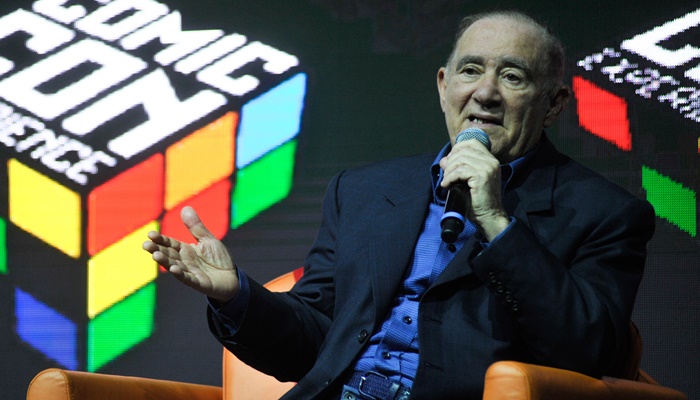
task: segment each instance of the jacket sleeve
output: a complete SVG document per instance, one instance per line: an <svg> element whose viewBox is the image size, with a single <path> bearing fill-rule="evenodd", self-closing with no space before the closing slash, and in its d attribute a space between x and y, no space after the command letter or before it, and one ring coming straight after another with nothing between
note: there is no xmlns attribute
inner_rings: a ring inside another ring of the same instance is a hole
<svg viewBox="0 0 700 400"><path fill-rule="evenodd" d="M522 339L536 363L577 371L593 376L614 375L625 355L629 321L645 263L647 243L654 233L655 214L649 203L628 195L624 201L616 201L609 205L588 207L579 198L577 208L568 216L560 209L545 215L528 216L515 222L499 240L493 243L473 260L473 270L509 311L520 328Z"/></svg>
<svg viewBox="0 0 700 400"><path fill-rule="evenodd" d="M212 315L212 310L208 309L208 318L211 331L223 345L244 362L265 373L273 376L282 381L299 381L313 366L331 323L334 301L333 272L334 268L335 234L337 227L339 208L336 194L340 178L340 173L329 184L323 204L322 222L316 239L305 261L304 274L289 293L272 293L254 280L249 280L249 298L243 318L237 331L230 335L226 334L227 330L222 328L220 320Z"/></svg>

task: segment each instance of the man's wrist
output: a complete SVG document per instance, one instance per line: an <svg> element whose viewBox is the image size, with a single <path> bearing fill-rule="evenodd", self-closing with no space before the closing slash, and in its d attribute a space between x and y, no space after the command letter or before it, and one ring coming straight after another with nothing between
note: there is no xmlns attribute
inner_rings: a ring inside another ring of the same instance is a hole
<svg viewBox="0 0 700 400"><path fill-rule="evenodd" d="M507 214L500 214L488 219L482 224L480 226L484 236L487 241L491 242L503 232L507 229L511 222L511 221Z"/></svg>
<svg viewBox="0 0 700 400"><path fill-rule="evenodd" d="M241 287L241 274L237 268L233 269L235 270L231 270L231 274L234 275L233 280L229 288L225 288L217 292L214 292L207 294L207 297L219 303L223 304L227 303L231 301L237 297Z"/></svg>

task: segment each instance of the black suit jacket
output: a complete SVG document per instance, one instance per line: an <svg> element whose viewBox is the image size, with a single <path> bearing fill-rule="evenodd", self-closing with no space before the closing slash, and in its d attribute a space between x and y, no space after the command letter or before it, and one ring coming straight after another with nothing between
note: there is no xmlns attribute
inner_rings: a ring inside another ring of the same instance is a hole
<svg viewBox="0 0 700 400"><path fill-rule="evenodd" d="M421 299L419 309L420 364L414 382L412 398L441 399L481 399L485 369L494 361L511 359L573 370L595 376L615 373L624 355L629 320L645 260L647 243L654 231L654 212L650 205L557 152L545 138L535 157L504 193L504 205L516 220L507 233L484 250L477 235L469 239ZM222 343L244 361L281 380L299 381L286 398L324 398L336 394L370 337L387 316L408 266L432 197L429 168L436 155L425 155L380 163L339 174L330 183L323 205L323 222L315 242L305 262L305 274L289 294L272 294L255 282L251 283L251 297L240 328L233 336L226 333L215 318L210 318L212 330Z"/></svg>

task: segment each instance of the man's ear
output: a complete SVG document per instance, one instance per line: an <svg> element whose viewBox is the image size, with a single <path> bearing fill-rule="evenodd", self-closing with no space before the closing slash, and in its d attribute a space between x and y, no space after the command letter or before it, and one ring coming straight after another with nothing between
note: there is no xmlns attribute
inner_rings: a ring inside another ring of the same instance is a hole
<svg viewBox="0 0 700 400"><path fill-rule="evenodd" d="M440 100L440 106L444 114L446 108L445 106L446 102L445 99L447 83L447 71L445 67L441 67L438 71L437 76L437 86L439 94Z"/></svg>
<svg viewBox="0 0 700 400"><path fill-rule="evenodd" d="M545 116L544 123L544 128L551 126L556 119L559 115L565 108L571 96L571 89L566 85L561 85L550 99L550 103L549 108Z"/></svg>

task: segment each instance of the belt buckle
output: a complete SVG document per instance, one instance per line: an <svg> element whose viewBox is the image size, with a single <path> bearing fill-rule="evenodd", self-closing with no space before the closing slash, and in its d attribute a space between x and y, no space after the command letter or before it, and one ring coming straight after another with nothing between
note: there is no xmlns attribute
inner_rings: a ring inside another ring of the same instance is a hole
<svg viewBox="0 0 700 400"><path fill-rule="evenodd" d="M371 398L373 400L380 400L380 399L372 394L368 393L363 390L363 386L366 382L369 375L375 375L380 378L382 378L387 381L389 381L389 378L377 372L373 371L367 371L360 379L359 385L358 386L358 390L361 395Z"/></svg>

